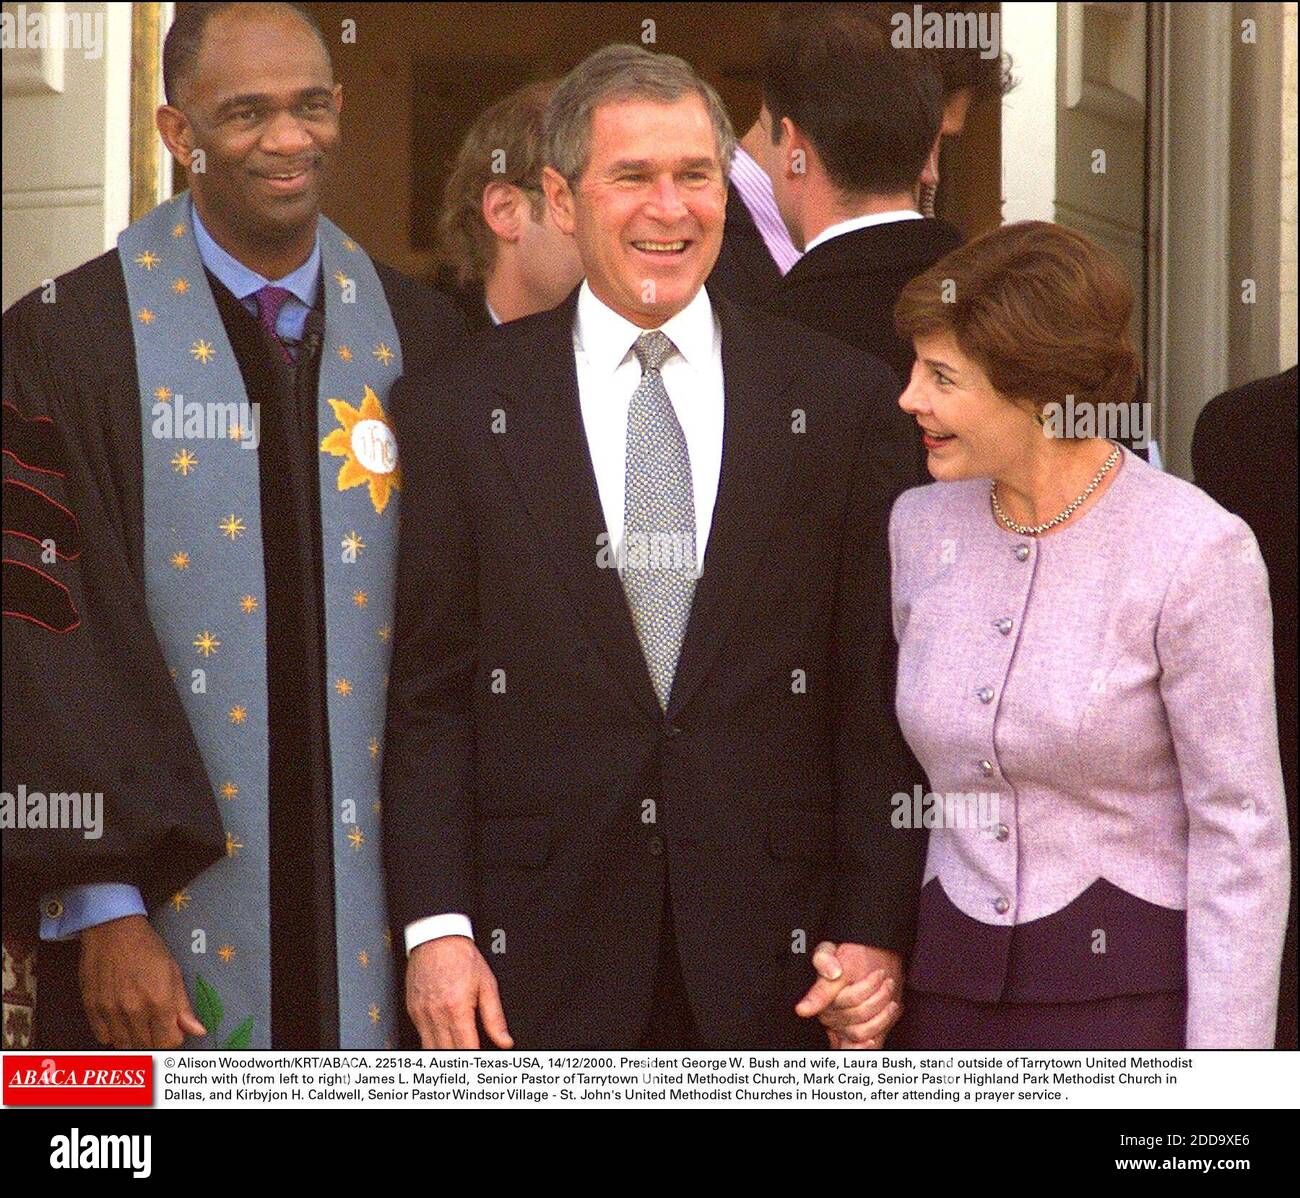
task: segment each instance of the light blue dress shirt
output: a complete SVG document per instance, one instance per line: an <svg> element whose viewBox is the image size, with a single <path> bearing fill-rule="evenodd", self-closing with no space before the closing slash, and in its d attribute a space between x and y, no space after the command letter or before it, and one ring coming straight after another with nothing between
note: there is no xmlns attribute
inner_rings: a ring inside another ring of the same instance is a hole
<svg viewBox="0 0 1300 1198"><path fill-rule="evenodd" d="M279 280L268 280L233 257L210 236L195 209L193 215L196 244L203 264L254 315L258 314L255 293L267 284L282 287L291 293L277 316L276 333L284 340L301 341L307 315L315 304L318 291L321 257L319 234L306 262ZM64 940L76 937L83 929L126 916L148 914L138 888L128 883L90 883L41 896L40 938L44 940Z"/></svg>

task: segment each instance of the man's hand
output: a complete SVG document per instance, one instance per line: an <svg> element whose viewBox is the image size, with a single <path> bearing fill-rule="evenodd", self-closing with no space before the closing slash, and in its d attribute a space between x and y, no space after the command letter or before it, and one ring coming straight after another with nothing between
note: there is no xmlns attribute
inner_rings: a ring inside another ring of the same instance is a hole
<svg viewBox="0 0 1300 1198"><path fill-rule="evenodd" d="M902 1013L900 1002L903 980L901 957L892 951L848 943L837 945L823 941L814 951L812 963L819 976L796 1007L796 1013L803 1017L817 1016L826 1028L830 1045L834 1049L875 1049L882 1045L887 1034Z"/></svg>
<svg viewBox="0 0 1300 1198"><path fill-rule="evenodd" d="M204 1036L207 1030L195 1016L186 993L180 970L164 943L143 915L130 915L82 930L79 975L83 1002L92 1031L99 1042L120 1049L164 1049L181 1047L185 1036Z"/></svg>
<svg viewBox="0 0 1300 1198"><path fill-rule="evenodd" d="M419 944L410 954L407 965L406 992L407 1010L420 1036L422 1048L476 1049L480 1047L475 1017L477 1012L490 1039L500 1048L507 1049L514 1045L508 1029L495 977L472 939L461 936L445 936Z"/></svg>

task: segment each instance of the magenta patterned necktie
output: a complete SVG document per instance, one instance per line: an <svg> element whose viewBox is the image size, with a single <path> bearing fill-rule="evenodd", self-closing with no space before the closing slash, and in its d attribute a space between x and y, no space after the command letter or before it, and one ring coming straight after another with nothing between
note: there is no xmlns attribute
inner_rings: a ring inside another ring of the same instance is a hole
<svg viewBox="0 0 1300 1198"><path fill-rule="evenodd" d="M254 297L257 303L259 324L270 341L279 348L286 363L293 363L293 358L289 350L276 332L276 323L282 307L291 294L288 289L267 284L256 292Z"/></svg>

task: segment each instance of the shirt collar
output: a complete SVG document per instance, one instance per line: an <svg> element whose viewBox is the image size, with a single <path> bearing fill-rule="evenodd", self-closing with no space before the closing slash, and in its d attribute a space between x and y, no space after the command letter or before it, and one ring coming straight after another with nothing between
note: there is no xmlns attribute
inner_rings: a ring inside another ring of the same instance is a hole
<svg viewBox="0 0 1300 1198"><path fill-rule="evenodd" d="M814 247L837 236L879 225L909 220L923 219L922 214L914 210L896 210L887 212L858 216L837 223L827 227L806 245L804 253L811 252Z"/></svg>
<svg viewBox="0 0 1300 1198"><path fill-rule="evenodd" d="M215 241L202 223L196 206L192 211L196 242L202 262L235 297L242 300L253 295L264 286L272 285L284 288L309 308L315 306L320 269L321 254L318 230L311 254L302 265L279 280L268 280L232 256Z"/></svg>
<svg viewBox="0 0 1300 1198"><path fill-rule="evenodd" d="M611 375L626 360L640 334L648 331L625 319L596 297L584 278L578 297L574 330L575 342L595 370ZM686 307L668 319L660 328L692 369L702 369L714 353L717 328L712 306L705 289L701 287Z"/></svg>

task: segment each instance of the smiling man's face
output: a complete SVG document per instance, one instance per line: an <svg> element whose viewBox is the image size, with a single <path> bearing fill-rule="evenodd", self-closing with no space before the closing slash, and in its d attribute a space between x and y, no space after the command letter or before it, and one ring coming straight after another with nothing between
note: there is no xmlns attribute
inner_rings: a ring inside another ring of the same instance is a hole
<svg viewBox="0 0 1300 1198"><path fill-rule="evenodd" d="M190 148L203 151L206 169L190 173L195 200L206 222L236 231L239 238L272 241L291 239L316 225L327 168L339 141L340 86L334 83L327 53L306 23L282 9L249 5L226 10L210 18L191 75L178 100L189 127Z"/></svg>
<svg viewBox="0 0 1300 1198"><path fill-rule="evenodd" d="M574 190L548 167L546 187L559 226L575 236L589 284L598 299L639 327L654 328L688 305L708 277L720 252L725 214L726 183L708 110L701 97L692 94L670 103L642 100L616 101L599 106L592 115L589 161Z"/></svg>

